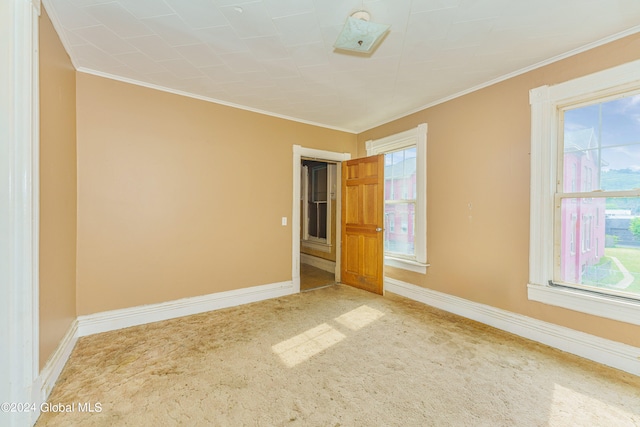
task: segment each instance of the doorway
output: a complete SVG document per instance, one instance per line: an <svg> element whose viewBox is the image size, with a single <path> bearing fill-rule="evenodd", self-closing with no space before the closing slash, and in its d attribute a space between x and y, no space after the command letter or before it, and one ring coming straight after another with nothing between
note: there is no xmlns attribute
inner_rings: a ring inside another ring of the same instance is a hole
<svg viewBox="0 0 640 427"><path fill-rule="evenodd" d="M303 157L301 161L300 218L301 229L300 252L300 288L301 292L331 285L336 283L335 275L336 263L336 228L340 225L336 223L337 191L337 163L319 159L312 159Z"/></svg>
<svg viewBox="0 0 640 427"><path fill-rule="evenodd" d="M340 281L341 203L341 191L340 187L341 171L338 163L351 159L350 153L340 153L306 148L294 144L293 169L292 257L292 273L294 288L298 291L314 289Z"/></svg>

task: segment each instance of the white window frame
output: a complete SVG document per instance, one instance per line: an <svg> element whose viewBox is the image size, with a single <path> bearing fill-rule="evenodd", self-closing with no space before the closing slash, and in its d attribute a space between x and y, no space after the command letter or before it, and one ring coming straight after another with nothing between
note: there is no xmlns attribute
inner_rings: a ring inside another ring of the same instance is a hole
<svg viewBox="0 0 640 427"><path fill-rule="evenodd" d="M531 117L531 180L530 203L530 240L528 296L530 300L637 325L640 325L640 301L607 295L585 290L555 286L548 284L554 274L554 197L559 176L557 170L560 116L560 109L569 105L631 91L640 87L640 59L613 68L555 85L538 87L530 91Z"/></svg>
<svg viewBox="0 0 640 427"><path fill-rule="evenodd" d="M331 253L332 243L331 237L332 223L331 214L336 195L336 175L337 167L335 163L325 162L327 166L327 218L326 220L327 238L318 238L310 235L308 231L309 227L308 220L309 220L308 203L308 187L312 184L308 166L302 166L302 182L303 188L301 192L302 198L302 211L304 220L302 224L302 243L303 247L316 250L327 253Z"/></svg>
<svg viewBox="0 0 640 427"><path fill-rule="evenodd" d="M576 249L577 235L576 231L577 221L577 216L575 213L571 215L570 222L570 254L572 255L576 255Z"/></svg>
<svg viewBox="0 0 640 427"><path fill-rule="evenodd" d="M423 123L412 129L380 139L366 141L367 156L382 154L410 147L416 145L416 200L414 237L415 259L399 258L385 254L385 265L425 274L428 266L427 259L427 230L426 213L427 199L426 195L427 137L427 124Z"/></svg>

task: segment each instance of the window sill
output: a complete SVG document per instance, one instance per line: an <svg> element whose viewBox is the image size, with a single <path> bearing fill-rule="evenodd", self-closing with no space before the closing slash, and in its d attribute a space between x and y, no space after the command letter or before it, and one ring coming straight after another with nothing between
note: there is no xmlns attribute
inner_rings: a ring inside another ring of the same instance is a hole
<svg viewBox="0 0 640 427"><path fill-rule="evenodd" d="M640 325L640 301L636 302L632 300L597 294L597 293L575 289L561 288L535 284L528 284L528 299L534 301L556 306L601 317L619 321L636 325Z"/></svg>
<svg viewBox="0 0 640 427"><path fill-rule="evenodd" d="M332 245L324 243L311 241L309 240L302 240L300 245L304 248L316 250L327 253L331 253Z"/></svg>
<svg viewBox="0 0 640 427"><path fill-rule="evenodd" d="M429 264L424 263L420 263L415 261L387 256L385 256L384 263L386 266L390 266L396 268L403 269L423 274L426 274L426 270Z"/></svg>

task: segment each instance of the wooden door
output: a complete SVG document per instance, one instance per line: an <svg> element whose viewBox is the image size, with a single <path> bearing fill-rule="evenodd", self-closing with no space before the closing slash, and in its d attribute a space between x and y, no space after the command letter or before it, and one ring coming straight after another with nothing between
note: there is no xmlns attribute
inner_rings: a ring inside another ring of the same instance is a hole
<svg viewBox="0 0 640 427"><path fill-rule="evenodd" d="M380 155L342 162L342 235L341 258L341 279L342 283L379 294L383 293L383 249L384 169L384 155Z"/></svg>

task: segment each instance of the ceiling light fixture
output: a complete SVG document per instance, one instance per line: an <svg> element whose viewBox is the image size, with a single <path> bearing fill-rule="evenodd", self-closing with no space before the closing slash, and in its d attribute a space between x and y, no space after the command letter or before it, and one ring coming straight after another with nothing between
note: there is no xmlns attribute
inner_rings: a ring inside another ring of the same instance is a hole
<svg viewBox="0 0 640 427"><path fill-rule="evenodd" d="M362 53L368 53L372 52L382 38L389 29L391 25L369 22L370 15L367 11L361 10L355 12L348 17L346 22L334 45L336 49L351 51Z"/></svg>

